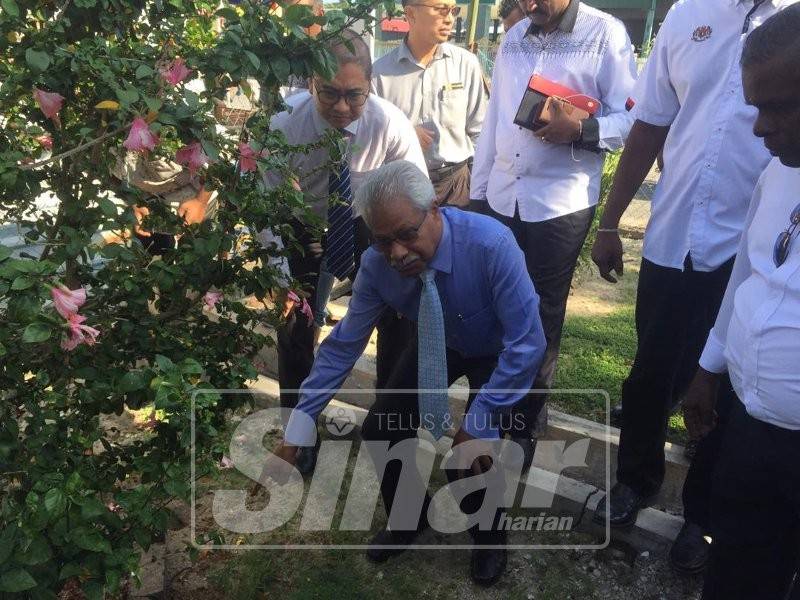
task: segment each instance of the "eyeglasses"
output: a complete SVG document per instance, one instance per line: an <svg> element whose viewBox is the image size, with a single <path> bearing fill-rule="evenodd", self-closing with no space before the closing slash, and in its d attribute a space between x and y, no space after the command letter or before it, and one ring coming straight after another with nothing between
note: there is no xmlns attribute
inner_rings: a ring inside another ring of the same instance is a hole
<svg viewBox="0 0 800 600"><path fill-rule="evenodd" d="M791 244L800 222L800 203L794 209L790 215L790 224L788 228L780 233L776 239L773 251L773 259L776 267L779 267L787 260Z"/></svg>
<svg viewBox="0 0 800 600"><path fill-rule="evenodd" d="M345 92L341 92L330 89L318 89L316 93L320 101L325 105L332 106L338 103L340 99L344 98L347 104L352 107L356 107L364 105L369 95L369 92L361 92L353 90L349 90Z"/></svg>
<svg viewBox="0 0 800 600"><path fill-rule="evenodd" d="M414 227L409 227L399 231L393 236L371 236L371 246L380 252L384 252L391 248L392 244L397 242L403 245L412 242L418 238L420 229L427 218L428 212L426 211L422 219L418 225Z"/></svg>
<svg viewBox="0 0 800 600"><path fill-rule="evenodd" d="M461 6L447 5L432 5L426 4L419 3L415 4L411 4L408 6L418 6L432 8L440 17L445 18L449 15L451 15L454 17L458 17L461 10Z"/></svg>

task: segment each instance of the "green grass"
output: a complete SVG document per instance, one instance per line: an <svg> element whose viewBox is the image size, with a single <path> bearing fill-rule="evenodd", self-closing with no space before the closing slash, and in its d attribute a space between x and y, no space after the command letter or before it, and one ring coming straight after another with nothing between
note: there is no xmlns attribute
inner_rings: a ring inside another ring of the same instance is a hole
<svg viewBox="0 0 800 600"><path fill-rule="evenodd" d="M632 303L607 315L577 316L568 316L564 326L559 360L554 383L554 389L595 389L604 390L608 393L611 407L620 402L622 384L627 376L633 361L637 346L634 319L634 309ZM554 394L551 398L551 406L567 413L599 422L606 422L606 400L601 394ZM682 415L678 413L669 418L668 441L683 443L687 439Z"/></svg>

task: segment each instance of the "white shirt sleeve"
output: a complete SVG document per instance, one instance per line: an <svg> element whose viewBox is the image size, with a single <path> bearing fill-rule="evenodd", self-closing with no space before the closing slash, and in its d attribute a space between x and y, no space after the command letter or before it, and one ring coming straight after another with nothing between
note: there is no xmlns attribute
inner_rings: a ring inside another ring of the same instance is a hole
<svg viewBox="0 0 800 600"><path fill-rule="evenodd" d="M471 54L467 57L468 73L466 84L467 86L467 97L469 101L466 118L466 134L474 144L476 144L482 129L486 113L488 100L483 77L483 72L477 56Z"/></svg>
<svg viewBox="0 0 800 600"><path fill-rule="evenodd" d="M502 72L504 68L503 50L508 37L505 38L497 52L492 74L492 89L494 93L490 94L488 106L480 135L477 140L470 183L470 199L481 200L486 200L486 192L488 185L489 176L492 170L496 154L496 129L498 114L498 105L500 101L498 92L502 89Z"/></svg>
<svg viewBox="0 0 800 600"><path fill-rule="evenodd" d="M389 132L387 132L388 138L388 150L386 154L385 163L401 160L409 161L416 165L424 174L428 175L427 164L414 127L406 116L397 108L391 115Z"/></svg>
<svg viewBox="0 0 800 600"><path fill-rule="evenodd" d="M680 110L680 102L672 83L669 66L670 40L672 33L672 19L673 11L670 10L658 34L652 51L633 91L632 98L635 102L632 114L634 118L656 126L670 126Z"/></svg>
<svg viewBox="0 0 800 600"><path fill-rule="evenodd" d="M605 150L613 151L622 147L634 122L634 118L626 107L636 81L637 71L631 43L624 26L620 23L609 40L609 46L604 55L598 76L598 82L603 104L602 115L597 117L599 128L599 147Z"/></svg>
<svg viewBox="0 0 800 600"><path fill-rule="evenodd" d="M714 326L710 332L705 346L700 358L699 363L702 368L713 373L724 373L727 369L727 362L725 356L728 329L734 308L734 301L737 289L751 275L751 265L748 253L749 230L761 201L762 184L760 179L754 192L730 278Z"/></svg>

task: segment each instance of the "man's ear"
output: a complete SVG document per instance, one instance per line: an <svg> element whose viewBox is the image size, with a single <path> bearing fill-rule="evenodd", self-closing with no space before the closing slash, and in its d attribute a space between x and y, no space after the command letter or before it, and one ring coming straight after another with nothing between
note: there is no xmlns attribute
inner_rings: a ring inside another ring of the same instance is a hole
<svg viewBox="0 0 800 600"><path fill-rule="evenodd" d="M414 8L409 5L407 5L403 6L404 15L405 15L407 21L412 24L415 20L415 18L413 9Z"/></svg>

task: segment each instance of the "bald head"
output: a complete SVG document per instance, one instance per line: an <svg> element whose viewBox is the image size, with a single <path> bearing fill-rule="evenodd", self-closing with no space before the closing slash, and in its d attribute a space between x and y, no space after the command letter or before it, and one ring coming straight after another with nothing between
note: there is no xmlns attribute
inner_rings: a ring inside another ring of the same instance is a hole
<svg viewBox="0 0 800 600"><path fill-rule="evenodd" d="M767 149L787 166L800 168L800 70L796 69L800 62L800 5L794 4L771 17L749 35L742 53L742 72L745 101L759 111L752 130L756 136L762 138Z"/></svg>

